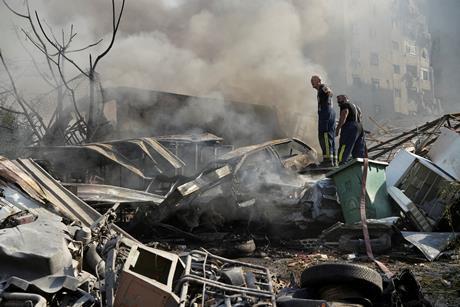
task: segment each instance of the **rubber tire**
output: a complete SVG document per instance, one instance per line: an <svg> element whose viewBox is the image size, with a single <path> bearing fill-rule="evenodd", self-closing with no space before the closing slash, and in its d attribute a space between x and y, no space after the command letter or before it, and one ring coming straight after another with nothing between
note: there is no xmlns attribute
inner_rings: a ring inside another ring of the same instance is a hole
<svg viewBox="0 0 460 307"><path fill-rule="evenodd" d="M342 251L350 253L359 253L366 252L366 249L364 240L354 239L352 235L341 235L338 241L339 243L338 249ZM391 244L391 236L387 233L383 233L379 237L370 239L370 243L374 254L381 254L391 249L392 245Z"/></svg>
<svg viewBox="0 0 460 307"><path fill-rule="evenodd" d="M381 275L376 271L364 266L353 264L345 264L329 263L327 264L321 264L310 267L304 270L301 275L301 287L304 288L318 289L326 285L339 284L343 283L355 285L361 289L372 297L377 297L382 295L383 289L383 283Z"/></svg>

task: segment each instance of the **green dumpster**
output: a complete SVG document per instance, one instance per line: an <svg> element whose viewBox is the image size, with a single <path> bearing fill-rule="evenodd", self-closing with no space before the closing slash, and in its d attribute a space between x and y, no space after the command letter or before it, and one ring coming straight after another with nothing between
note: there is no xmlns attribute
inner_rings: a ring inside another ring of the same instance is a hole
<svg viewBox="0 0 460 307"><path fill-rule="evenodd" d="M328 177L332 178L335 183L339 200L346 223L350 224L361 221L360 214L360 202L362 185L363 167L363 159L359 158L351 161L337 169L327 174ZM388 163L373 160L369 160L368 171L366 185L366 215L368 219L378 219L392 216L392 210L390 201L386 187L386 182L385 169Z"/></svg>

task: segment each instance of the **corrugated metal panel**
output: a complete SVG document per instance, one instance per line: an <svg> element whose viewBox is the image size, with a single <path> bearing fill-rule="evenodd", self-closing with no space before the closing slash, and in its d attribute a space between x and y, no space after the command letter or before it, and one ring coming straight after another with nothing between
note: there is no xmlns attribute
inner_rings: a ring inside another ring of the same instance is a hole
<svg viewBox="0 0 460 307"><path fill-rule="evenodd" d="M160 204L164 200L163 196L159 195L130 189L116 186L96 184L66 183L63 185L76 189L76 193L78 197L86 201L111 202L115 203L138 202L149 202L155 204Z"/></svg>
<svg viewBox="0 0 460 307"><path fill-rule="evenodd" d="M162 145L153 137L143 137L145 138L133 139L117 140L101 143L91 143L95 145L108 144L122 147L127 145L125 144L133 144L137 146L143 152L156 164L158 163L153 156L149 149L155 150L153 151L158 154L164 159L172 166L177 169L182 167L186 164L182 160L177 157L166 148Z"/></svg>
<svg viewBox="0 0 460 307"><path fill-rule="evenodd" d="M144 174L144 173L121 154L114 149L112 145L101 143L95 143L83 145L80 147L89 149L95 151L125 168L129 170L139 176L145 179L152 179Z"/></svg>
<svg viewBox="0 0 460 307"><path fill-rule="evenodd" d="M91 226L101 215L96 211L61 185L37 164L32 159L19 159L14 162L22 171L26 173L39 184L44 193L46 199L55 206L58 211L70 219L81 221L86 226Z"/></svg>
<svg viewBox="0 0 460 307"><path fill-rule="evenodd" d="M209 133L204 133L200 134L183 134L173 135L159 136L154 138L162 142L185 142L190 143L211 142L222 142L224 139L213 134Z"/></svg>
<svg viewBox="0 0 460 307"><path fill-rule="evenodd" d="M15 164L11 161L5 158L0 156L0 177L4 178L8 181L18 184L28 195L40 202L43 203L46 198L45 192L41 188L32 178L23 171Z"/></svg>
<svg viewBox="0 0 460 307"><path fill-rule="evenodd" d="M142 138L141 140L145 142L153 149L157 152L164 158L172 165L177 169L181 168L181 167L185 166L185 163L180 159L173 154L156 140L153 138Z"/></svg>

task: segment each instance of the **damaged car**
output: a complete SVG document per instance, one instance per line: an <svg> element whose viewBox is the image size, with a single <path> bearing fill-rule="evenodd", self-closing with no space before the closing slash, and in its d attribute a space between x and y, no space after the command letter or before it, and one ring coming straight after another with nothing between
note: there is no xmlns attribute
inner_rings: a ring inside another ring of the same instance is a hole
<svg viewBox="0 0 460 307"><path fill-rule="evenodd" d="M316 222L320 230L342 219L340 208L337 203L335 188L331 180L299 173L316 161L316 151L298 139L280 139L256 145L239 148L224 155L212 163L194 179L177 184L155 210L139 211L136 220L146 221L150 224L165 222L188 231L201 230L217 231L231 227L240 226L255 232L259 230L265 233L279 234L282 228L301 230L308 229L314 234Z"/></svg>

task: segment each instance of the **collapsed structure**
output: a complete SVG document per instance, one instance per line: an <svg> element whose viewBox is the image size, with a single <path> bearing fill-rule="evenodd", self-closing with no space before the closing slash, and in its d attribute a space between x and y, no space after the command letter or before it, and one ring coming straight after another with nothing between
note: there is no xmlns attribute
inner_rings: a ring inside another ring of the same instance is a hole
<svg viewBox="0 0 460 307"><path fill-rule="evenodd" d="M307 268L302 274L300 282L280 291L275 289L270 271L266 267L233 260L202 250L174 253L147 246L142 241L158 247L193 246L211 248L218 254L236 257L255 255L260 244L268 242L274 246L295 246L305 251L332 248L344 253L360 254L370 250L375 254L397 254L407 241L431 261L437 260L456 238L460 227L460 172L457 154L460 144L459 125L451 123L458 115L449 115L426 125L437 129L428 140L422 138L415 152L426 156L426 158L401 148L388 163L358 159L332 171L315 167L317 159L315 150L299 140L286 138L234 149L212 134L162 136L73 145L30 148L31 159L0 159L0 273L0 296L5 306L20 303L36 306L125 306L140 305L171 306L294 306L298 304L329 306L340 303L349 306L395 306L390 296L397 297L403 302L428 306L414 277L409 271L383 275L371 269L354 264L324 264ZM367 219L360 218L360 203L365 198ZM421 135L411 132L396 147ZM368 229L369 239L363 238L363 226ZM379 155L396 149L384 148ZM381 144L395 142L394 138ZM368 174L363 182L363 172Z"/></svg>

